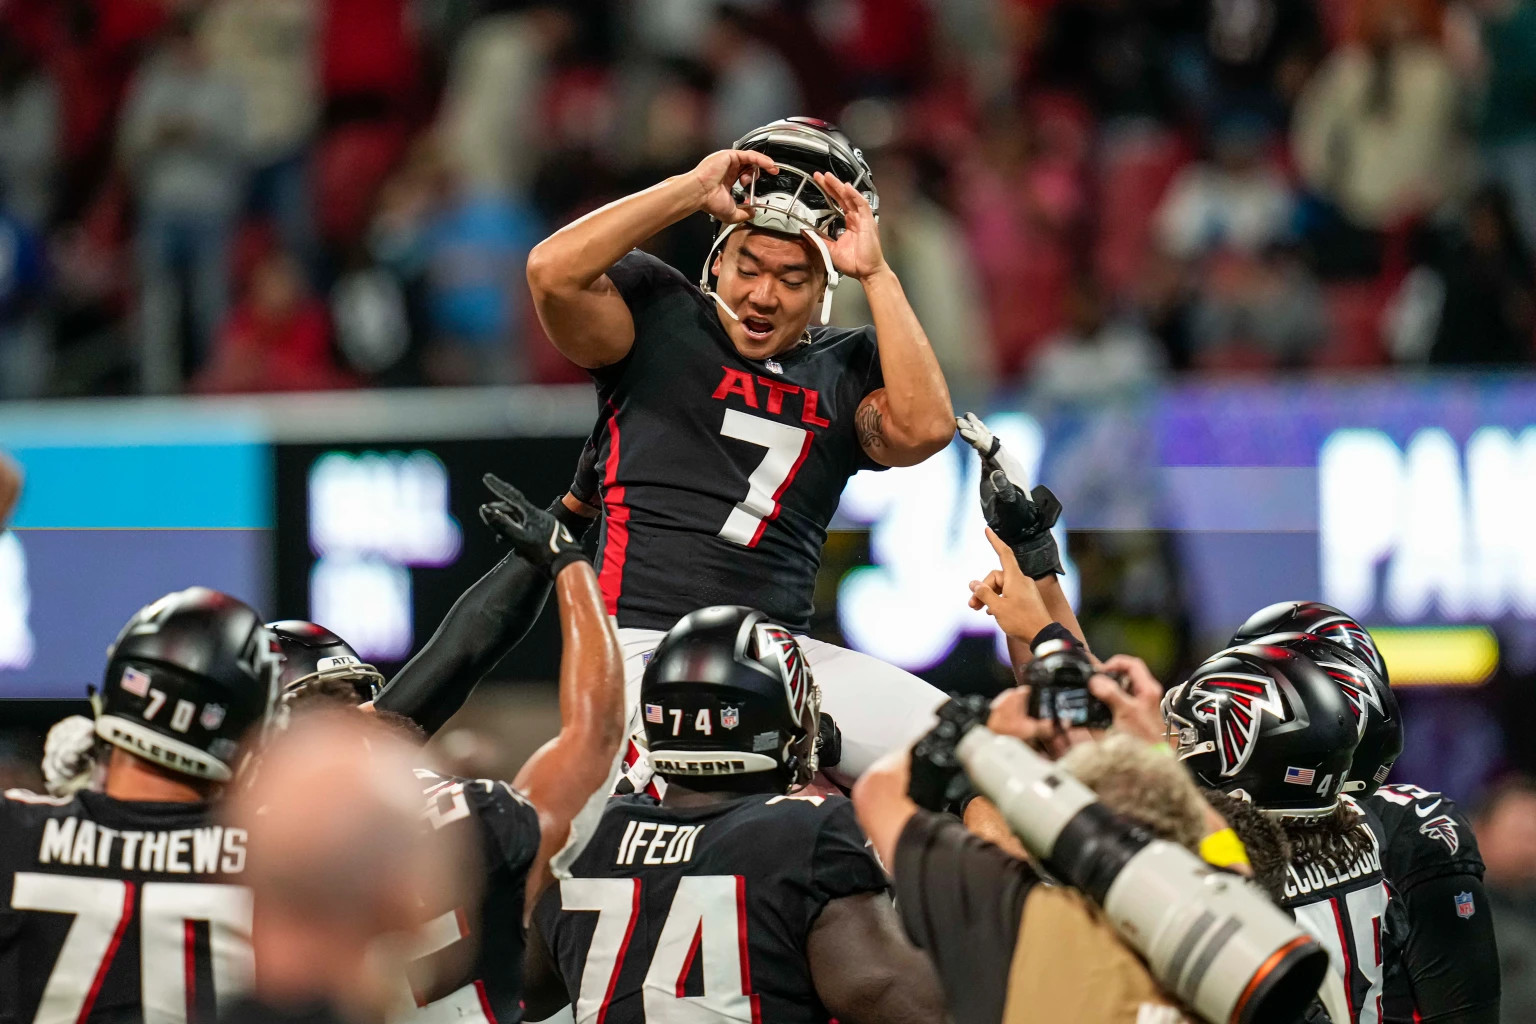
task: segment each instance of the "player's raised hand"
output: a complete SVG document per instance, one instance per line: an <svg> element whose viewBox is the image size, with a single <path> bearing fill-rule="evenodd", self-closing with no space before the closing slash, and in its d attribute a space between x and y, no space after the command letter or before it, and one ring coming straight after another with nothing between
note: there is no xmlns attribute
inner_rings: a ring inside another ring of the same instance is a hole
<svg viewBox="0 0 1536 1024"><path fill-rule="evenodd" d="M843 232L835 239L829 239L828 244L834 268L842 275L860 280L887 268L879 236L876 218L867 200L858 190L826 172L814 172L813 181L832 198L843 212L846 226Z"/></svg>
<svg viewBox="0 0 1536 1024"><path fill-rule="evenodd" d="M727 225L747 221L751 214L747 208L737 203L731 191L736 184L747 185L759 170L772 174L778 173L777 165L763 153L749 150L720 150L705 157L692 172L700 189L699 208Z"/></svg>
<svg viewBox="0 0 1536 1024"><path fill-rule="evenodd" d="M971 606L983 608L996 619L1000 628L1007 634L1028 642L1053 620L1033 580L1024 574L1012 550L989 527L986 537L1000 558L1001 570L988 575L986 581L971 581Z"/></svg>
<svg viewBox="0 0 1536 1024"><path fill-rule="evenodd" d="M497 499L480 506L479 514L483 522L490 527L521 556L553 577L568 564L586 557L579 544L567 528L549 512L534 505L517 489L494 475L486 473L482 481Z"/></svg>
<svg viewBox="0 0 1536 1024"><path fill-rule="evenodd" d="M1047 487L1037 485L1031 493L1027 488L1027 477L1020 464L974 413L955 419L962 438L983 456L980 495L982 510L989 527L1012 549L1024 573L1033 579L1063 572L1058 548L1050 531L1062 512L1061 503Z"/></svg>

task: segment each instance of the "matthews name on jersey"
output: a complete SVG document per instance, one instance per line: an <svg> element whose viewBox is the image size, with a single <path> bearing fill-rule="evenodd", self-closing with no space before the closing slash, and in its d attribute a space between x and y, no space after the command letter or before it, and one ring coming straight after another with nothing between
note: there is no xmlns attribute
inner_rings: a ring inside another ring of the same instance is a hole
<svg viewBox="0 0 1536 1024"><path fill-rule="evenodd" d="M0 799L0 1020L9 1024L110 1024L144 1021L148 1024L174 1024L214 1020L220 1008L251 985L251 894L236 882L245 868L245 831L216 824L208 803L124 802L86 791L71 798L55 798L12 789Z"/></svg>
<svg viewBox="0 0 1536 1024"><path fill-rule="evenodd" d="M886 890L886 880L857 825L851 803L844 798L757 795L691 808L662 808L654 798L637 794L612 800L591 842L576 861L571 874L539 900L534 923L568 989L578 1023L636 1024L674 1019L680 999L715 1014L710 1019L774 1022L778 1024L826 1024L829 1014L818 999L806 961L806 939L823 908L834 898Z"/></svg>
<svg viewBox="0 0 1536 1024"><path fill-rule="evenodd" d="M1295 857L1288 866L1281 902L1328 952L1333 966L1344 983L1346 994L1355 1014L1354 1024L1381 1024L1385 964L1401 942L1387 930L1390 891L1383 875L1380 842L1382 824L1366 808L1361 808L1372 842L1352 863L1331 866L1319 863L1299 863ZM1349 796L1339 799L1359 808Z"/></svg>
<svg viewBox="0 0 1536 1024"><path fill-rule="evenodd" d="M873 329L809 328L810 341L770 359L755 362L740 355L719 323L715 303L673 267L635 250L607 272L630 309L635 328L634 345L621 362L592 371L601 404L594 435L605 513L598 568L607 607L622 627L665 629L702 605L741 604L757 607L793 631L805 631L812 612L812 592L826 531L848 477L861 468L879 468L860 448L853 419L863 397L884 386Z"/></svg>
<svg viewBox="0 0 1536 1024"><path fill-rule="evenodd" d="M486 1024L514 1024L522 1020L523 924L527 875L540 843L540 825L535 807L503 781L456 779L418 768L426 803L424 818L435 829L472 829L463 842L479 856L483 871L479 908L452 907L426 925L409 979L415 1012L400 1015L415 1024L438 1024L453 1021L477 1021ZM478 941L478 951L469 960L465 940Z"/></svg>

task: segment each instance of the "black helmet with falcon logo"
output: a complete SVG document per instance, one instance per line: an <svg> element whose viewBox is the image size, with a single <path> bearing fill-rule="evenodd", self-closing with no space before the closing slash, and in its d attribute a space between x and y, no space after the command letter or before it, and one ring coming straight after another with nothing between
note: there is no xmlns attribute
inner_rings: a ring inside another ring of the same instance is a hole
<svg viewBox="0 0 1536 1024"><path fill-rule="evenodd" d="M1286 648L1264 644L1252 644L1223 651L1204 662L1186 681L1168 691L1163 700L1164 719L1177 736L1177 755L1204 786L1249 800L1259 808L1279 816L1310 817L1331 813L1345 784L1359 736L1357 722L1338 683L1306 657Z"/></svg>
<svg viewBox="0 0 1536 1024"><path fill-rule="evenodd" d="M1308 633L1347 649L1369 664L1385 684L1390 682L1387 668L1371 634L1354 619L1336 607L1315 601L1284 601L1269 605L1256 612L1237 629L1231 640L1232 647L1251 643L1272 635L1286 633Z"/></svg>
<svg viewBox="0 0 1536 1024"><path fill-rule="evenodd" d="M691 781L702 777L770 771L784 772L786 782L805 783L815 774L820 698L799 644L788 630L774 623L761 611L740 606L714 606L693 612L678 622L659 643L644 671L639 692L649 755L657 774Z"/></svg>
<svg viewBox="0 0 1536 1024"><path fill-rule="evenodd" d="M1307 657L1339 685L1356 719L1359 739L1344 791L1362 798L1371 794L1385 781L1404 746L1401 712L1396 698L1390 687L1366 660L1350 648L1307 633L1286 633L1264 638L1263 643L1286 648Z"/></svg>

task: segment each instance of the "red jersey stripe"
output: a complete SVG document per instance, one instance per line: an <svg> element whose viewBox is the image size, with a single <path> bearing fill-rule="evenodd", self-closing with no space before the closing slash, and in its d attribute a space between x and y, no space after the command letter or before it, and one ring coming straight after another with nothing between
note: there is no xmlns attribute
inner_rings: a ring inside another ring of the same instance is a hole
<svg viewBox="0 0 1536 1024"><path fill-rule="evenodd" d="M620 434L616 411L611 408L607 423L609 437L609 451L604 468L603 492L606 538L601 557L602 564L599 574L599 584L604 597L607 612L611 615L617 614L629 537L630 510L625 503L625 488L617 484L620 456Z"/></svg>
<svg viewBox="0 0 1536 1024"><path fill-rule="evenodd" d="M125 893L122 913L107 950L97 970L90 988L77 1018L77 1024L85 1024L89 1017L118 950L125 931L133 914L136 891L136 882L124 882Z"/></svg>

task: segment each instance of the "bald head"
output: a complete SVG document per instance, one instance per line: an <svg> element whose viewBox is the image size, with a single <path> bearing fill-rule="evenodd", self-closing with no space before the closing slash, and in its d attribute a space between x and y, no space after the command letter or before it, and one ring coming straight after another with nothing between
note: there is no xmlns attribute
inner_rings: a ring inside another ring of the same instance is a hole
<svg viewBox="0 0 1536 1024"><path fill-rule="evenodd" d="M449 844L454 832L429 828L423 820L423 795L412 769L422 755L400 733L353 709L323 708L301 714L265 749L251 785L230 804L231 823L249 832L246 880L254 895L258 989L267 981L286 997L324 996L348 1002L370 1001L356 990L375 988L367 976L387 972L377 953L381 947L403 947L404 937L444 909L465 904L474 895L459 888L476 875L468 867L470 852Z"/></svg>

